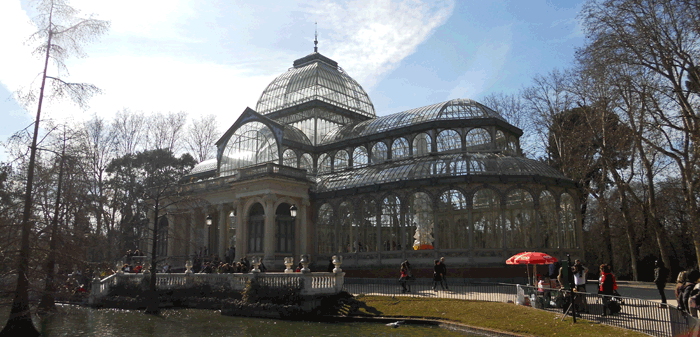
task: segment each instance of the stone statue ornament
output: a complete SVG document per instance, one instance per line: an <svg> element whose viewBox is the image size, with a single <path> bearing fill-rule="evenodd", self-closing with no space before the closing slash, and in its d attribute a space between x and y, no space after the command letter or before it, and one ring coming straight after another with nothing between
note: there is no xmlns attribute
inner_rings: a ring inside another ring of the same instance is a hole
<svg viewBox="0 0 700 337"><path fill-rule="evenodd" d="M186 271L184 272L187 274L191 274L193 273L192 269L193 265L192 260L187 260L185 264Z"/></svg>
<svg viewBox="0 0 700 337"><path fill-rule="evenodd" d="M291 268L294 264L294 258L292 257L285 257L284 260L284 264L286 267L287 268L283 271L286 273L292 273L295 271Z"/></svg>
<svg viewBox="0 0 700 337"><path fill-rule="evenodd" d="M342 271L343 270L339 267L342 263L342 259L343 259L341 255L335 255L332 257L332 261L335 267L333 270L333 273L341 273Z"/></svg>
<svg viewBox="0 0 700 337"><path fill-rule="evenodd" d="M253 267L251 271L251 273L258 273L260 272L259 267L261 259L261 258L257 256L253 256L251 259L252 261L251 263Z"/></svg>
<svg viewBox="0 0 700 337"><path fill-rule="evenodd" d="M310 269L308 267L309 263L309 259L307 254L302 254L301 257L300 263L301 263L303 267L301 270L302 273L309 273L310 271Z"/></svg>

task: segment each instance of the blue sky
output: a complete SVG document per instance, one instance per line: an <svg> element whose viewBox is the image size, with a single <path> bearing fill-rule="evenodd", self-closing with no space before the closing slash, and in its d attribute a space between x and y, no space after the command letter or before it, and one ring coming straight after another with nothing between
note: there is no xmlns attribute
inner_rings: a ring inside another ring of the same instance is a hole
<svg viewBox="0 0 700 337"><path fill-rule="evenodd" d="M571 65L576 47L582 46L584 38L576 17L583 1L440 1L418 0L396 1L266 1L126 0L115 2L88 0L72 0L72 4L86 13L112 21L109 33L86 47L87 58L69 60L67 80L93 83L105 91L91 100L89 109L84 111L66 102L56 102L45 107L45 117L58 121L86 119L95 114L109 118L123 108L148 112L186 111L191 116L214 114L218 116L220 130L226 130L247 106L253 107L268 83L291 67L293 61L313 51L314 22L318 20L319 52L339 62L340 66L361 84L372 100L379 116L456 98L479 99L494 92L516 93L531 82L533 76ZM30 23L32 9L28 1L2 0L0 6L0 43L3 47L0 59L0 140L29 125L36 111L35 105L24 111L12 97L12 92L32 85L41 69L41 61L32 56L26 38L35 30Z"/></svg>

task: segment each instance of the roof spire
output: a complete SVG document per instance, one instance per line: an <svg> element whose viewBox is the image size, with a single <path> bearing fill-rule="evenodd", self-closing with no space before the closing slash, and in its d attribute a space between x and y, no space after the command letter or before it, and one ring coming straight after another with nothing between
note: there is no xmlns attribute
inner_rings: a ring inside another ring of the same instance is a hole
<svg viewBox="0 0 700 337"><path fill-rule="evenodd" d="M318 46L317 48L318 43L317 36L318 38L317 27L317 22L315 22L315 33L314 48L314 52L317 53L318 51Z"/></svg>

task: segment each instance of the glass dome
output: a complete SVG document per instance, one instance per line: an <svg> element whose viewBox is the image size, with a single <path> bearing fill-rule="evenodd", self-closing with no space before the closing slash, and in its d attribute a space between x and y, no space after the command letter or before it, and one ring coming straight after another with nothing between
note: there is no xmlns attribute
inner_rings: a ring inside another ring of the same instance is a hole
<svg viewBox="0 0 700 337"><path fill-rule="evenodd" d="M318 53L314 53L294 62L294 67L271 82L263 92L256 106L256 111L261 114L266 114L306 102L314 100L319 100L357 113L367 117L376 117L375 110L369 97L359 84L340 68L336 62Z"/></svg>

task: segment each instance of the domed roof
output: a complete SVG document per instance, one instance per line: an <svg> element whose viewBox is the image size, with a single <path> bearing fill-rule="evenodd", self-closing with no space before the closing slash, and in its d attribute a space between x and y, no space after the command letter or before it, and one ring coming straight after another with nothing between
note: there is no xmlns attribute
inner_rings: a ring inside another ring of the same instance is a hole
<svg viewBox="0 0 700 337"><path fill-rule="evenodd" d="M261 114L267 114L312 100L319 100L357 113L371 118L376 116L373 105L369 97L359 84L340 68L336 62L318 53L313 53L295 61L293 67L270 83L262 94L256 106L256 111Z"/></svg>

